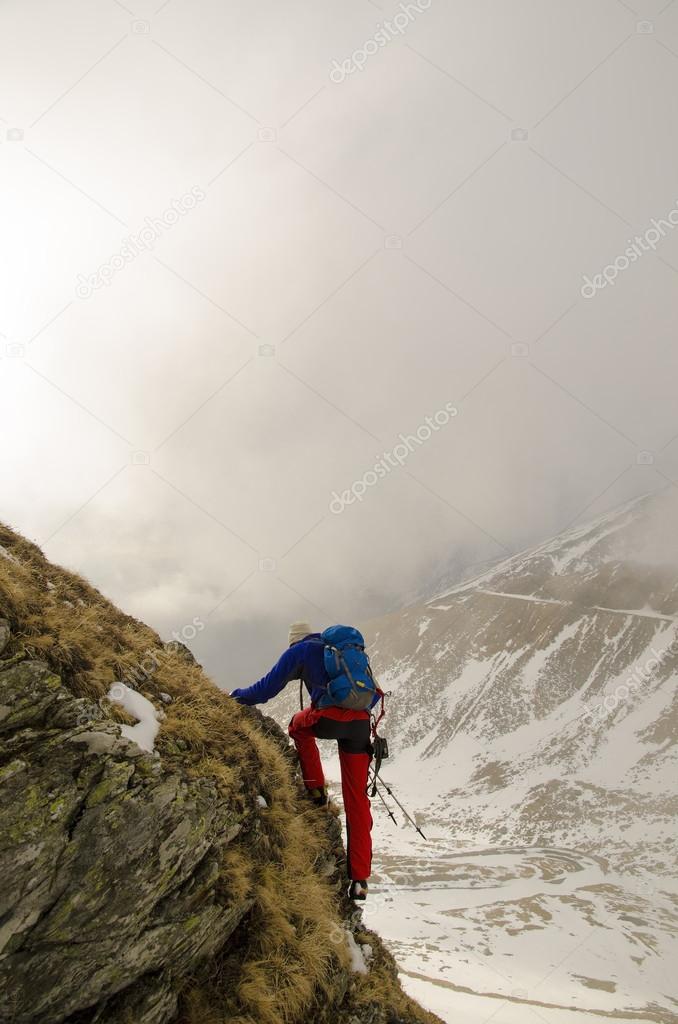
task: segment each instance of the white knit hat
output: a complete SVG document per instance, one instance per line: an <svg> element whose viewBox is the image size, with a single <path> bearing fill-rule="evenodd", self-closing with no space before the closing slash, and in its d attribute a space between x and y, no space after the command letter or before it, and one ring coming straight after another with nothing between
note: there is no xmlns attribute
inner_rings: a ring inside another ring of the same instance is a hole
<svg viewBox="0 0 678 1024"><path fill-rule="evenodd" d="M290 645L304 639L313 632L312 628L309 623L302 621L298 621L290 624L288 639Z"/></svg>

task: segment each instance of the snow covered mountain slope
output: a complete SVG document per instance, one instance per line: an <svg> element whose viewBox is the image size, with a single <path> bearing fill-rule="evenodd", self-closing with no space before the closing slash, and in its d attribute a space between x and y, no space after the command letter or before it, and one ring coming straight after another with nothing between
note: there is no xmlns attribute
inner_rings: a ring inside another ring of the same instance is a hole
<svg viewBox="0 0 678 1024"><path fill-rule="evenodd" d="M378 923L419 995L446 1018L502 1021L591 1019L678 1021L678 986L668 965L678 957L678 892L675 881L676 851L678 696L678 509L674 496L648 496L499 564L441 596L379 620L368 630L373 666L390 697L386 722L391 755L382 772L431 838L427 845L406 829L386 838L391 825L377 803ZM427 949L425 972L413 966Z"/></svg>
<svg viewBox="0 0 678 1024"><path fill-rule="evenodd" d="M429 811L492 841L506 835L525 841L564 843L575 841L622 866L640 862L657 873L675 862L676 843L670 819L678 805L666 782L678 779L676 681L678 677L678 560L661 562L657 550L669 528L678 522L674 498L647 497L503 563L442 597L374 622L371 632L372 662L383 686L392 691L388 716L393 772L407 781L416 765L419 790Z"/></svg>

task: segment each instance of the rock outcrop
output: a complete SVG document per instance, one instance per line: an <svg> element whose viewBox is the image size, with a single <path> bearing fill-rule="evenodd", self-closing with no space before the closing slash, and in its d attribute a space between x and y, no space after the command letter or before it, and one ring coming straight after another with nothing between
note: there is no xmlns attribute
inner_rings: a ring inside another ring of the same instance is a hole
<svg viewBox="0 0 678 1024"><path fill-rule="evenodd" d="M435 1021L400 991L394 963L377 938L363 930L359 913L342 899L344 858L338 819L304 801L286 737L271 720L232 703L210 683L182 645L163 645L149 629L122 614L83 581L48 564L38 549L2 528L0 542L12 558L0 558L0 1020L9 1024L158 1024L209 1021L370 1024L423 1024ZM120 732L128 716L107 698L108 688L150 649L152 669L140 688L162 719L156 751L144 751ZM370 941L369 973L353 972L349 947Z"/></svg>
<svg viewBox="0 0 678 1024"><path fill-rule="evenodd" d="M126 991L127 997L115 1001L115 1012L103 1011L96 1021L123 1021L130 999L139 1020L139 981L149 1021L169 1020L178 1002L166 965L180 962L183 973L221 948L252 905L247 897L219 903L214 896L220 852L242 829L242 819L218 793L214 780L183 778L180 774L163 770L160 760L120 736L120 730L93 701L76 700L43 662L24 660L0 672L2 756L0 775L1 851L0 1014L20 1024L58 1022L76 1011Z"/></svg>

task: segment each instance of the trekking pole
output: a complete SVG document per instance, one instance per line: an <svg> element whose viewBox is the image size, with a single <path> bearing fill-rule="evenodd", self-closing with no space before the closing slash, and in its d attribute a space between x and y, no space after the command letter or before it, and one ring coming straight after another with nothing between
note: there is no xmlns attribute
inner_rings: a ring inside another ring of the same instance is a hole
<svg viewBox="0 0 678 1024"><path fill-rule="evenodd" d="M389 795L401 810L405 817L412 825L425 841L428 841L425 835L394 794L388 784L380 776L379 781L384 787Z"/></svg>
<svg viewBox="0 0 678 1024"><path fill-rule="evenodd" d="M397 826L398 823L392 811L388 806L380 790L376 788L376 795L378 796L386 810L387 813L395 825Z"/></svg>

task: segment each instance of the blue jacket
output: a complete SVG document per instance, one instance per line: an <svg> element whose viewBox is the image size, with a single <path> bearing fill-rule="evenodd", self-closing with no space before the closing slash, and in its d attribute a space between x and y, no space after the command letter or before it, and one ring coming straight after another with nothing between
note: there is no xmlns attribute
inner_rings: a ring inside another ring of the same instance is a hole
<svg viewBox="0 0 678 1024"><path fill-rule="evenodd" d="M329 677L324 666L324 645L320 640L320 633L315 633L289 647L268 674L249 687L232 691L231 696L240 703L250 706L265 703L282 691L289 681L302 679L311 697L311 703L315 706L325 692Z"/></svg>

